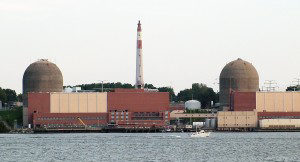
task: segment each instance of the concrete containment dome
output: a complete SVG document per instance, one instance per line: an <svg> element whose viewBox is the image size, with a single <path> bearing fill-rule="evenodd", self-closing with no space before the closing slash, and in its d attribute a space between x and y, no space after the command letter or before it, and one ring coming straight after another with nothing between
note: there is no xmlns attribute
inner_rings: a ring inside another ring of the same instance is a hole
<svg viewBox="0 0 300 162"><path fill-rule="evenodd" d="M36 62L32 63L25 71L23 77L23 88L24 102L24 106L27 106L27 93L30 92L62 92L63 90L63 77L61 72L59 68L54 64L45 59L41 59Z"/></svg>
<svg viewBox="0 0 300 162"><path fill-rule="evenodd" d="M190 101L186 101L185 104L185 109L193 110L198 109L202 108L201 107L201 103L199 101L195 100L188 100Z"/></svg>
<svg viewBox="0 0 300 162"><path fill-rule="evenodd" d="M259 76L256 69L255 68L252 64L239 58L239 59L236 60L229 63L225 66L221 72L219 79L220 87L220 106L224 108L224 107L228 107L230 103L230 91L234 91L255 92L259 90Z"/></svg>

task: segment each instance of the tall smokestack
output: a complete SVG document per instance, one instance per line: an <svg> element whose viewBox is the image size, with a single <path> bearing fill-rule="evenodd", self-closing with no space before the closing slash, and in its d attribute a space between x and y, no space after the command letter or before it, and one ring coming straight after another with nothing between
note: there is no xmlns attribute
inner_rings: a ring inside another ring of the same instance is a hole
<svg viewBox="0 0 300 162"><path fill-rule="evenodd" d="M142 39L141 35L142 33L141 24L139 20L137 30L137 41L136 58L136 81L135 88L138 89L142 89L144 88L143 71L143 64L142 57L143 59L142 50Z"/></svg>

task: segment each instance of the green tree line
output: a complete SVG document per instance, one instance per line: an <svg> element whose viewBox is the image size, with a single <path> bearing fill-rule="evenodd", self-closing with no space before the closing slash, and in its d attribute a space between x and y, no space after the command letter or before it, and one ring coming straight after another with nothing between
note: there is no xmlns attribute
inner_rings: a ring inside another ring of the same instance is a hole
<svg viewBox="0 0 300 162"><path fill-rule="evenodd" d="M192 84L192 88L182 90L176 95L173 88L171 87L157 87L152 84L146 83L144 87L150 89L156 89L160 92L169 92L170 96L170 101L178 102L181 101L187 101L193 99L200 101L202 105L202 107L205 107L209 106L211 101L216 102L218 102L218 94L214 92L212 88L208 87L204 84L196 83ZM107 92L108 92L116 88L134 88L134 85L127 83L122 83L119 82L115 83L103 83L103 90ZM88 90L101 91L102 87L102 83L93 83L91 84L85 84L77 85L79 88L80 86L82 90Z"/></svg>
<svg viewBox="0 0 300 162"><path fill-rule="evenodd" d="M16 95L18 94L14 91L16 90L8 89L2 89L0 86L0 100L2 103L2 104L11 102L22 101L22 94Z"/></svg>

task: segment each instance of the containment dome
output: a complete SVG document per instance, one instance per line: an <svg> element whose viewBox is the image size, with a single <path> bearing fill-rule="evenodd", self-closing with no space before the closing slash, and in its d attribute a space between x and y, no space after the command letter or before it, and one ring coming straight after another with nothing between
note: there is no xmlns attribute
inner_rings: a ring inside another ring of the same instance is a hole
<svg viewBox="0 0 300 162"><path fill-rule="evenodd" d="M186 101L185 104L185 109L193 110L198 109L202 108L201 107L201 103L199 101L195 100L188 100L190 101Z"/></svg>
<svg viewBox="0 0 300 162"><path fill-rule="evenodd" d="M239 59L236 60L229 63L225 66L221 72L219 80L220 85L220 106L224 108L225 107L229 107L230 105L230 93L235 91L254 92L255 92L259 90L259 76L256 69L255 68L252 64L239 58Z"/></svg>
<svg viewBox="0 0 300 162"><path fill-rule="evenodd" d="M25 71L23 77L23 88L24 102L24 106L27 106L27 93L30 92L62 92L63 90L63 77L61 72L59 68L54 64L45 59L41 59L36 62L32 63Z"/></svg>

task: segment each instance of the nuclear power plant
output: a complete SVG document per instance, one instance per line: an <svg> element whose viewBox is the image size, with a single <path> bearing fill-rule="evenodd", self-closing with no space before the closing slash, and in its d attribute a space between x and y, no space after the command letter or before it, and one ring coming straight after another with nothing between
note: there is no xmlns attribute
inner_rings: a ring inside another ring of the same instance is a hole
<svg viewBox="0 0 300 162"><path fill-rule="evenodd" d="M134 130L163 130L167 128L181 131L193 128L192 124L194 119L201 119L203 128L224 131L284 130L291 130L300 129L300 92L263 92L259 90L259 76L257 71L252 64L239 58L225 65L220 74L219 79L219 86L220 90L219 97L220 105L218 109L202 110L200 101L191 100L180 106L175 106L170 104L168 92L160 92L144 88L143 58L142 43L142 26L140 20L137 25L136 58L136 69L135 88L131 89L115 89L109 92L63 92L63 76L59 68L54 64L45 59L39 60L33 63L25 70L23 78L23 97L24 101L23 116L23 123L24 127L32 127L36 130L51 131L75 131L79 130L90 131L111 130L120 129L127 132ZM184 126L180 125L180 121L191 121Z"/></svg>

